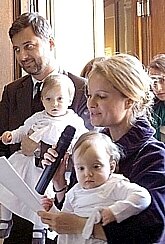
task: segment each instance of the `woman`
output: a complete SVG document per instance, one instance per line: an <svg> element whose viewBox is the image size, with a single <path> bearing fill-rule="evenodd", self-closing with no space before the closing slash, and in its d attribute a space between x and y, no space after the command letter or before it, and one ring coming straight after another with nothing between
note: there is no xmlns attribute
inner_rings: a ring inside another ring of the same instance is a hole
<svg viewBox="0 0 165 244"><path fill-rule="evenodd" d="M143 69L142 64L135 57L124 54L118 54L104 61L95 63L90 75L88 83L88 105L91 121L94 126L105 127L104 132L109 135L112 139L123 151L124 155L119 162L119 172L134 182L148 189L152 198L152 202L148 209L136 216L134 216L120 223L113 222L104 226L100 224L94 226L93 235L98 238L107 239L108 243L130 243L128 244L136 243L138 244L165 243L165 215L165 210L164 206L165 198L165 148L164 144L156 140L153 136L155 131L151 126L148 120L150 116L150 108L153 102L153 93L150 91L151 79ZM59 233L81 233L86 221L74 215L69 215L65 213L53 213L39 212L43 222L47 224ZM62 175L64 168L64 163L54 177L54 185L57 190L64 190L57 194L57 201L62 201L65 193L64 186L65 182L63 177L57 177L57 174ZM48 160L55 161L56 154L52 148L45 156L46 162Z"/></svg>
<svg viewBox="0 0 165 244"><path fill-rule="evenodd" d="M152 87L153 92L155 95L154 114L153 113L154 117L153 126L154 126L156 130L155 137L159 140L163 141L165 144L165 54L158 54L152 59L149 65L149 74L150 76L153 80Z"/></svg>

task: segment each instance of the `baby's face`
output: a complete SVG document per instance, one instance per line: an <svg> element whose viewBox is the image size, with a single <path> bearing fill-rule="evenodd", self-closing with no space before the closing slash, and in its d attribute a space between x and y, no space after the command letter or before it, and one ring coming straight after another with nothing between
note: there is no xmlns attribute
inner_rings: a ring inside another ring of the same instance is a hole
<svg viewBox="0 0 165 244"><path fill-rule="evenodd" d="M110 164L110 157L105 148L101 143L97 142L95 142L95 143L87 148L84 153L79 153L79 149L76 150L73 157L74 161L74 165L76 173L77 178L80 185L85 189L89 189L97 187L105 183L109 177L110 173L111 173ZM85 142L80 146L82 147Z"/></svg>
<svg viewBox="0 0 165 244"><path fill-rule="evenodd" d="M62 116L62 115L66 114L68 107L70 104L70 97L68 91L68 90L64 85L56 84L43 95L42 100L43 105L45 109L48 114L54 117Z"/></svg>

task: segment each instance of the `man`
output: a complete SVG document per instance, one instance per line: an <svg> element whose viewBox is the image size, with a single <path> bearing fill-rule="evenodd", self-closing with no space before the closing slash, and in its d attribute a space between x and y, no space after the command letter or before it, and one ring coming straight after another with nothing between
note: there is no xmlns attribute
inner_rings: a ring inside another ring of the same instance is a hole
<svg viewBox="0 0 165 244"><path fill-rule="evenodd" d="M40 101L35 102L34 98L36 93L35 85L39 82L41 82L50 74L55 74L62 72L54 57L54 39L53 39L50 26L44 18L37 13L24 13L14 21L9 31L9 34L17 60L22 69L26 71L27 75L5 86L0 104L0 134L7 130L12 130L23 124L24 120L26 119L34 113L43 109ZM22 219L14 215L13 218L13 226L9 238L5 238L4 244L26 244L35 243L35 241L32 242L32 234L33 224ZM71 108L83 118L87 128L91 128L88 111L86 105L86 99L84 90L85 84L85 80L81 78L77 77L70 73L66 73L72 80L76 88L76 93ZM32 155L39 146L27 137L24 137L21 144L22 152L26 155ZM7 157L20 148L20 145L16 145L4 146L1 141L0 148L0 156L4 155ZM43 243L41 239L41 243Z"/></svg>

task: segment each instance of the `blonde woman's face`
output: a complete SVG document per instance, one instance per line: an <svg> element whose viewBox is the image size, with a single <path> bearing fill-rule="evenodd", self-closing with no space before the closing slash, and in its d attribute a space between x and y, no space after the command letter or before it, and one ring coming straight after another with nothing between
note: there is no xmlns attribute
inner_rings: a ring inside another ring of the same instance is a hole
<svg viewBox="0 0 165 244"><path fill-rule="evenodd" d="M127 109L126 105L128 101L128 98L127 98L116 89L112 86L112 84L101 75L97 73L93 73L89 80L88 87L88 99L87 103L90 113L91 122L94 126L98 126L114 128L117 126L119 127L120 126L124 127L127 120Z"/></svg>

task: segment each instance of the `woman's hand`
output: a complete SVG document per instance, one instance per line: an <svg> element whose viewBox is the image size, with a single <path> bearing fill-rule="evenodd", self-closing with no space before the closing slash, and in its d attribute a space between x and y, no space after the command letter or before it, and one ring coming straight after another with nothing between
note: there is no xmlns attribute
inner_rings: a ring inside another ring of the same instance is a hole
<svg viewBox="0 0 165 244"><path fill-rule="evenodd" d="M41 203L45 210L48 211L52 208L54 200L55 199L51 199L46 196L42 196L44 197L41 197Z"/></svg>
<svg viewBox="0 0 165 244"><path fill-rule="evenodd" d="M69 157L68 153L66 153L61 161L61 162L54 175L52 181L53 179L54 186L56 190L58 190L62 189L65 185L66 184L65 177L65 173L67 166L68 157ZM42 162L43 168L45 165L49 165L55 162L58 155L58 154L55 150L55 146L51 146L53 147L51 149L50 147L44 155L44 160L43 158Z"/></svg>
<svg viewBox="0 0 165 244"><path fill-rule="evenodd" d="M44 224L48 224L50 229L54 230L59 234L81 234L86 222L86 218L83 218L76 215L70 213L60 212L51 212L39 211L38 214L41 218L41 219Z"/></svg>
<svg viewBox="0 0 165 244"><path fill-rule="evenodd" d="M44 160L43 158L42 163L43 167L46 165L50 165L55 162L56 158L57 158L58 154L55 150L55 146L52 146L52 148L48 148L47 152L45 153L44 154Z"/></svg>
<svg viewBox="0 0 165 244"><path fill-rule="evenodd" d="M82 232L86 223L86 218L83 218L78 216L74 214L63 212L51 212L39 211L38 214L41 218L41 219L44 224L48 224L50 229L54 230L59 234L82 234ZM94 226L93 233L94 237L103 240L107 240L101 224L97 224L95 225Z"/></svg>

